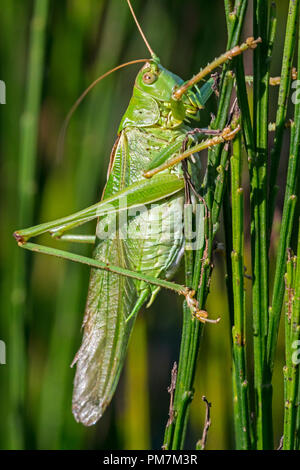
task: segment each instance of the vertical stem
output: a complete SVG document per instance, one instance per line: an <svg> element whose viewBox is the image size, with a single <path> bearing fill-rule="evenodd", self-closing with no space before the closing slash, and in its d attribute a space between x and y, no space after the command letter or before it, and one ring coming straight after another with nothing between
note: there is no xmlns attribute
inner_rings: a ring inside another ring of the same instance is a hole
<svg viewBox="0 0 300 470"><path fill-rule="evenodd" d="M298 405L296 411L296 422L295 441L295 450L300 450L300 405L299 407L300 399L300 373L298 373L298 394L297 401Z"/></svg>
<svg viewBox="0 0 300 470"><path fill-rule="evenodd" d="M232 345L232 330L234 323L234 304L233 281L231 254L233 250L232 243L232 217L230 201L230 181L227 181L223 203L223 216L224 226L226 229L224 234L225 238L226 274L225 278L227 294L229 315L230 319L230 340ZM236 449L241 449L242 445L240 427L239 402L238 404L235 364L233 358L232 359L232 387L233 409L235 443Z"/></svg>
<svg viewBox="0 0 300 470"><path fill-rule="evenodd" d="M35 172L37 148L38 121L41 95L44 54L45 32L48 8L48 0L35 0L34 11L31 25L29 53L29 64L27 74L27 81L24 112L21 118L20 161L20 170L18 186L19 205L18 214L18 222L19 226L31 225L34 203L33 203L35 184ZM9 407L11 415L10 421L11 433L10 441L12 448L19 448L23 446L23 438L22 431L25 406L25 358L24 331L24 314L26 306L26 284L25 253L19 251L16 255L14 270L14 282L13 291L19 293L13 303L9 344L10 352L10 374L9 378L10 396L10 402Z"/></svg>
<svg viewBox="0 0 300 470"><path fill-rule="evenodd" d="M285 399L284 422L284 431L283 450L295 450L297 410L299 406L297 402L298 397L299 375L299 363L293 356L294 351L299 347L300 333L300 264L299 260L300 248L300 230L299 228L298 241L297 257L290 258L287 263L286 286L286 351L286 365L284 370L285 380Z"/></svg>
<svg viewBox="0 0 300 470"><path fill-rule="evenodd" d="M231 254L232 248L231 217L228 186L230 182L226 184L218 185L215 192L212 212L214 232L217 230L217 214L219 214L220 207L217 188L220 186L223 192L222 196L226 197L223 200L223 214L225 230L226 262L227 269L226 280L226 284L231 327L233 326L234 310L233 304L232 275ZM244 17L247 7L247 2L236 1L236 2L224 0L225 11L228 34L228 47L232 47L239 36ZM234 412L234 424L237 448L242 448L241 435L238 431L240 428L240 421L237 390L235 366L233 362L232 383L233 402ZM216 168L218 173L217 180L226 175L226 167L228 155L228 146L226 145L223 150L220 161L220 165ZM222 91L225 95L231 93L232 81L232 74L230 70L225 74L225 83L223 83ZM217 125L221 126L225 124L218 116L214 124L217 128ZM213 159L214 155L218 152L218 148L209 153L209 159ZM219 110L223 108L220 106Z"/></svg>
<svg viewBox="0 0 300 470"><path fill-rule="evenodd" d="M196 250L194 263L192 267L192 254L187 250L186 257L187 285L191 285L196 292L200 307L204 309L211 271L211 260L213 239L218 223L218 219L224 191L225 178L217 178L217 187L215 181L217 177L222 153L222 146L217 146L208 153L208 168L202 187L202 191L208 210L204 218L198 222L197 232L204 234L204 244ZM183 309L184 317L177 380L174 399L175 420L166 428L164 440L164 449L174 449L183 448L188 416L189 405L192 399L192 390L202 327L202 325L193 317L185 304ZM231 66L227 64L223 68L220 96L217 116L212 124L212 128L221 128L225 126L227 120L233 83L233 74L227 69ZM238 44L247 5L247 1L236 0L233 12L228 19L231 25L229 30L228 49ZM225 6L226 13L230 10ZM201 203L200 207L205 208Z"/></svg>
<svg viewBox="0 0 300 470"><path fill-rule="evenodd" d="M251 225L253 280L253 320L254 342L254 384L256 396L256 427L257 449L273 448L272 437L272 411L267 409L266 390L264 386L267 328L268 324L268 262L267 239L267 174L268 116L269 63L268 58L268 8L266 0L254 0L254 35L262 37L262 43L254 52L254 78L253 87L254 103L253 120L255 151L255 159L250 162L251 196Z"/></svg>
<svg viewBox="0 0 300 470"><path fill-rule="evenodd" d="M274 362L282 305L284 294L284 276L286 269L287 250L290 244L292 230L295 212L296 202L298 192L299 178L298 174L299 170L300 150L300 100L295 100L294 121L291 125L291 140L288 164L287 179L282 220L280 232L278 252L276 262L275 274L272 301L270 312L268 338L268 361L269 373L272 374ZM300 32L299 30L298 51L298 69L300 66Z"/></svg>
<svg viewBox="0 0 300 470"><path fill-rule="evenodd" d="M204 308L211 271L211 259L213 238L218 226L218 220L224 192L225 178L221 175L218 179L218 169L224 170L228 151L221 165L222 146L217 146L208 153L208 167L203 186L203 194L208 210L205 217L199 224L197 231L204 234L204 244L196 252L193 266L192 253L186 252L187 285L191 285L196 290L199 305ZM178 449L183 447L187 422L189 405L192 399L192 389L202 326L198 321L191 317L189 309L184 305L184 317L177 380L174 401L175 420L166 429L164 443L164 449ZM221 128L225 126L227 119L233 83L232 72L228 70L229 66L225 65L223 69L221 90L217 116L212 124L212 128ZM239 37L245 14L247 2L237 0L233 11L228 20L229 30L228 49L234 46L239 42ZM224 8L227 14L230 9L227 1ZM215 182L217 178L217 186Z"/></svg>
<svg viewBox="0 0 300 470"><path fill-rule="evenodd" d="M271 154L270 179L269 196L270 205L269 212L268 225L269 235L272 227L274 212L276 195L279 187L276 184L281 150L282 146L285 123L287 112L288 99L290 88L292 63L295 46L296 36L296 26L299 15L300 1L298 0L290 0L289 5L283 56L278 99L276 121L276 127L274 141L274 145Z"/></svg>
<svg viewBox="0 0 300 470"><path fill-rule="evenodd" d="M183 448L188 415L187 411L193 395L192 388L195 372L197 356L202 326L198 320L191 316L190 310L184 302L183 313L183 320L182 339L180 353L176 386L174 397L174 409L175 419L166 428L164 440L164 449L178 449ZM194 267L194 255L191 244L187 243L185 250L185 260L186 284L197 290L199 279L195 281ZM199 205L199 223L202 225L197 228L203 235L200 239L200 245L195 258L204 258L205 238L207 235L208 219L204 215L204 204ZM197 296L199 302L202 307L204 301L203 298L205 282L203 281L201 285L201 294ZM189 216L191 216L191 211L186 212L185 226L191 226L192 221Z"/></svg>
<svg viewBox="0 0 300 470"><path fill-rule="evenodd" d="M224 0L224 4L226 20L228 33L230 35L232 28L232 22L231 17L233 13L234 9L234 0Z"/></svg>
<svg viewBox="0 0 300 470"><path fill-rule="evenodd" d="M242 171L241 137L239 134L233 144L233 154L231 158L231 180L232 214L232 252L231 256L232 260L232 284L234 304L234 324L232 329L233 355L236 393L237 397L237 406L239 418L237 442L239 442L241 449L246 450L251 447L250 430L250 421L247 374L246 367L245 336L245 303L244 280L244 223L243 219L244 215L243 192L241 177Z"/></svg>

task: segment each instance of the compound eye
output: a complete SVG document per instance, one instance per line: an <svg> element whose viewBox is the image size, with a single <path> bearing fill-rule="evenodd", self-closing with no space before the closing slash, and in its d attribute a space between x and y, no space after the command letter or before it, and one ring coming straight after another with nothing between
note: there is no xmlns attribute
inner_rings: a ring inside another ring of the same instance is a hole
<svg viewBox="0 0 300 470"><path fill-rule="evenodd" d="M149 84L151 84L155 82L157 78L157 75L151 72L146 72L145 74L144 72L143 79L144 83Z"/></svg>

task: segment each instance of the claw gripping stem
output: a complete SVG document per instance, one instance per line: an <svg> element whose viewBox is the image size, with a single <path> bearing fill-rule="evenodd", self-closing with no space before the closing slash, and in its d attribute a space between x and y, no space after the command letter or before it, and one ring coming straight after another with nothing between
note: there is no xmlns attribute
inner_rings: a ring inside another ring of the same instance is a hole
<svg viewBox="0 0 300 470"><path fill-rule="evenodd" d="M200 322L205 323L217 323L220 321L220 317L214 320L215 319L210 319L208 318L208 314L205 310L199 309L199 305L198 301L194 298L195 292L194 290L190 289L187 288L185 292L182 292L186 299L187 304L190 309L191 309L192 313Z"/></svg>

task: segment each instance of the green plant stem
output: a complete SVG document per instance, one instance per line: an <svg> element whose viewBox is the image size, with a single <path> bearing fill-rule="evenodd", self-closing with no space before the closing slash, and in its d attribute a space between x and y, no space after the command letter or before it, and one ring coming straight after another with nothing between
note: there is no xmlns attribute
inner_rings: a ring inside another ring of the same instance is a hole
<svg viewBox="0 0 300 470"><path fill-rule="evenodd" d="M246 450L251 448L250 416L249 409L248 384L246 367L245 334L245 303L244 280L244 216L243 191L241 178L242 172L241 137L239 134L233 142L233 154L231 158L231 180L232 214L232 251L231 255L232 263L232 285L234 304L234 324L232 330L233 356L235 380L234 381L237 399L237 405L239 421L236 431L239 435L236 440L240 445L239 449Z"/></svg>
<svg viewBox="0 0 300 470"><path fill-rule="evenodd" d="M275 205L275 202L278 189L276 183L280 157L282 146L287 112L288 98L290 89L292 64L296 38L296 29L297 21L299 18L300 0L290 0L289 5L285 38L280 83L278 97L276 120L276 125L273 149L272 148L271 155L269 198L270 202L268 224L269 236L272 228Z"/></svg>
<svg viewBox="0 0 300 470"><path fill-rule="evenodd" d="M208 167L202 188L202 192L208 211L204 219L204 232L203 228L203 221L199 221L201 226L196 228L198 233L204 233L204 244L196 252L193 265L192 254L187 249L186 258L187 281L192 281L192 286L197 292L197 297L200 307L204 308L205 303L208 292L208 286L211 273L211 261L213 237L218 225L218 219L224 191L225 178L220 177L217 181L217 189L215 180L218 176L218 169L220 164L223 145L218 145L208 153ZM182 311L184 315L177 379L174 400L174 420L166 427L164 439L164 449L183 449L187 424L189 406L193 396L193 384L200 341L200 336L203 329L201 324L191 316L185 303ZM221 83L220 96L217 117L210 126L215 129L224 127L227 121L233 82L232 72L227 69L231 66L227 64L223 68ZM241 29L246 9L247 2L235 1L235 12L230 16L231 28L229 32L228 49L238 44Z"/></svg>
<svg viewBox="0 0 300 470"><path fill-rule="evenodd" d="M216 169L217 173L216 182L216 188L214 193L214 197L212 213L212 220L214 233L218 230L218 222L221 208L224 200L224 195L227 187L228 179L227 181L228 165L229 144L228 143L224 145L221 155L220 163Z"/></svg>
<svg viewBox="0 0 300 470"><path fill-rule="evenodd" d="M250 161L250 169L251 193L250 197L251 207L251 226L253 289L253 314L254 348L254 383L256 398L256 431L257 449L273 449L272 428L272 419L270 393L265 387L264 381L268 319L269 286L268 279L267 221L267 161L268 139L268 118L270 50L268 42L268 31L269 27L267 2L263 0L254 0L254 16L253 21L254 35L262 38L261 46L254 51L254 70L253 93L254 98L253 109L253 121L255 152L255 159Z"/></svg>
<svg viewBox="0 0 300 470"><path fill-rule="evenodd" d="M173 409L175 419L167 424L164 439L164 449L178 449L183 448L188 415L187 410L193 396L192 388L195 372L197 355L202 327L199 321L191 316L191 313L185 302L183 308L183 316L182 339L174 398ZM186 283L197 290L198 284L193 278L194 252L188 242L185 249L185 261ZM204 205L200 205L201 210L200 214L200 221L201 227L197 227L207 236L208 219L204 215ZM204 256L205 244L204 238L201 237L199 250L197 252L196 257L200 256ZM185 220L186 225L192 222L190 220Z"/></svg>
<svg viewBox="0 0 300 470"><path fill-rule="evenodd" d="M297 415L297 410L299 406L297 402L298 397L299 377L299 363L294 359L293 361L293 354L299 346L300 334L300 264L299 260L300 248L300 230L299 228L298 240L297 257L290 258L287 264L286 287L286 319L285 323L286 327L286 365L284 369L285 391L284 427L283 450L294 450L295 446Z"/></svg>
<svg viewBox="0 0 300 470"><path fill-rule="evenodd" d="M298 392L297 403L298 405L296 411L296 428L295 435L296 433L295 440L295 450L300 450L300 405L299 407L300 399L300 373L298 376Z"/></svg>
<svg viewBox="0 0 300 470"><path fill-rule="evenodd" d="M234 11L234 0L224 0L225 15L226 19L228 34L230 34L232 27L232 23L230 19L231 16L233 11Z"/></svg>
<svg viewBox="0 0 300 470"><path fill-rule="evenodd" d="M269 374L272 374L274 363L282 305L284 294L284 276L286 269L287 250L290 244L292 229L294 220L299 181L300 139L300 102L296 100L294 112L294 121L291 125L291 140L288 164L286 187L283 210L282 221L280 229L278 252L276 260L276 264L271 307L269 313L268 348L268 362ZM300 34L299 32L298 51L298 68L300 65Z"/></svg>
<svg viewBox="0 0 300 470"><path fill-rule="evenodd" d="M267 143L266 128L267 119L266 115L267 97L263 94L257 95L257 85L264 90L268 79L268 72L261 69L265 57L263 53L257 62L255 74L264 72L262 76L262 82L256 83L255 108L255 135L252 127L251 118L247 94L244 69L242 58L237 58L236 76L238 101L241 110L242 126L248 159L251 188L250 198L251 210L251 234L253 285L253 317L254 339L254 367L257 420L257 448L272 447L271 442L267 440L272 434L271 398L272 397L271 386L267 389L265 385L264 371L266 340L266 325L268 300L266 284L267 280L266 224L266 187L265 183L266 171L266 147ZM256 3L255 8L256 17L260 18L260 9ZM260 142L260 152L256 152L255 138ZM262 393L267 390L267 397ZM266 119L265 123L262 116Z"/></svg>
<svg viewBox="0 0 300 470"><path fill-rule="evenodd" d="M244 19L248 4L248 0L224 0L225 11L227 26L228 33L228 37L227 48L229 49L235 45L238 44Z"/></svg>
<svg viewBox="0 0 300 470"><path fill-rule="evenodd" d="M29 62L27 73L26 91L24 111L20 121L21 129L19 161L20 161L20 171L18 185L18 196L19 200L18 219L20 226L31 225L34 204L35 174L37 147L37 138L44 60L45 31L48 9L48 0L35 0L34 9L30 31ZM10 354L9 383L10 391L9 396L10 400L9 409L11 414L10 423L11 438L9 443L13 449L24 447L23 424L25 405L25 373L26 369L24 335L24 317L26 310L26 279L25 254L17 252L14 264L14 274L13 291L18 293L12 304L11 327L9 342Z"/></svg>
<svg viewBox="0 0 300 470"><path fill-rule="evenodd" d="M193 397L193 385L196 367L196 363L199 347L201 334L203 327L198 320L191 316L190 311L185 302L183 309L183 322L182 339L180 353L176 386L174 398L174 409L175 419L166 428L164 440L164 448L174 450L183 448L187 423L189 406ZM201 308L204 308L205 302L208 292L208 286L211 273L211 260L213 236L213 226L211 213L205 209L203 204L200 204L202 212L199 218L199 223L196 232L204 235L200 239L200 246L194 257L192 249L187 245L185 254L186 272L186 284L192 287L197 293L197 299ZM221 177L218 181L218 188L216 191L218 195L223 194L223 190L219 187L225 184L225 179ZM205 204L208 209L208 198L209 190L205 191ZM216 209L215 215L220 212Z"/></svg>
<svg viewBox="0 0 300 470"><path fill-rule="evenodd" d="M230 341L232 345L232 330L234 323L234 308L233 285L232 278L233 280L232 267L231 254L233 250L232 243L232 217L230 201L230 181L227 181L223 202L223 222L226 229L224 232L225 240L226 273L225 279L226 285L230 323ZM236 374L234 360L232 362L232 380L233 410L235 445L235 449L241 449L243 444L241 440L240 423L239 406L237 392Z"/></svg>
<svg viewBox="0 0 300 470"><path fill-rule="evenodd" d="M291 372L291 345L290 341L291 325L291 314L294 295L295 259L294 257L289 257L286 267L285 282L285 358L286 362L283 369L284 387L284 432L283 436L285 444L285 447L290 441L290 428L289 424L291 419L290 413L291 409L289 401L290 393L290 388L289 379Z"/></svg>

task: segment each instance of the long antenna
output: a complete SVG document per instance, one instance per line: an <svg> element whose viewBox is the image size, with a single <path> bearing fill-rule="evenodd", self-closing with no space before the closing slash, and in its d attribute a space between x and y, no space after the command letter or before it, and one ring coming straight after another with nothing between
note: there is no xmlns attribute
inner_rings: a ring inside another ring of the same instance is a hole
<svg viewBox="0 0 300 470"><path fill-rule="evenodd" d="M66 132L72 116L80 104L90 91L103 79L114 72L129 65L144 62L148 62L150 59L135 59L137 60L130 61L119 65L108 71L93 81L85 90L74 103L66 117L61 130L60 135L58 142L58 149L57 153L59 159L62 154L64 145Z"/></svg>
<svg viewBox="0 0 300 470"><path fill-rule="evenodd" d="M146 38L138 21L132 6L130 0L127 0L128 5L130 9L132 15L139 31L152 57L155 58L156 56L156 55L150 46Z"/></svg>

